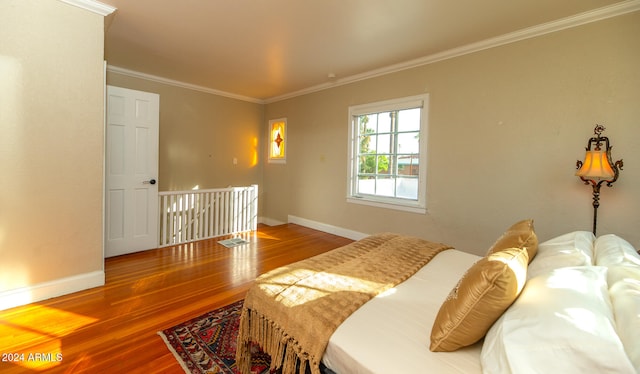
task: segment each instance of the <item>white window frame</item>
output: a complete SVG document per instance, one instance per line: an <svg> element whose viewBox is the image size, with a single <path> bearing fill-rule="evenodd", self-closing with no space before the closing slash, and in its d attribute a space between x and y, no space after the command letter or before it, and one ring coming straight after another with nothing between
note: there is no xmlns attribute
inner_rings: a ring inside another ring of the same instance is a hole
<svg viewBox="0 0 640 374"><path fill-rule="evenodd" d="M427 174L427 149L428 115L429 93L407 97L353 106L349 106L349 141L348 145L349 153L347 202L425 214L427 210L426 192ZM418 195L416 200L396 197L390 197L368 194L360 194L357 189L358 183L358 166L359 128L356 118L361 115L414 108L421 108L420 121L419 158L418 185Z"/></svg>

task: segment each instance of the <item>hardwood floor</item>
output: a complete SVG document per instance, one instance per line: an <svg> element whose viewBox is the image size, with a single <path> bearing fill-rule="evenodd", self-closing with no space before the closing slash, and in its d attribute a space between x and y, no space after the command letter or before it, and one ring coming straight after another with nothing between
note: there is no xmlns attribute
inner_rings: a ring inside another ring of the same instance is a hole
<svg viewBox="0 0 640 374"><path fill-rule="evenodd" d="M235 301L242 299L255 277L264 272L347 244L352 240L291 224L271 227L261 225L255 233L241 235L251 244L229 249L217 243L221 238L153 250L107 259L105 263L106 286L96 288L0 312L0 373L83 373L182 373L182 369L169 351L157 332ZM10 358L19 362L6 362Z"/></svg>

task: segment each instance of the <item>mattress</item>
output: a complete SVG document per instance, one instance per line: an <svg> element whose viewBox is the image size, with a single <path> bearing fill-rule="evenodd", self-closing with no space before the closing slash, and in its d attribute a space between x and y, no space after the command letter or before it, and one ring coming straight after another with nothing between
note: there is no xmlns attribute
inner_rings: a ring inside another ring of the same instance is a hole
<svg viewBox="0 0 640 374"><path fill-rule="evenodd" d="M429 347L432 324L444 300L468 268L482 257L451 249L439 254L410 278L393 289L367 302L343 322L331 336L322 361L325 366L336 373L408 373L428 371L438 373L481 373L480 357L482 341L454 352L430 352Z"/></svg>

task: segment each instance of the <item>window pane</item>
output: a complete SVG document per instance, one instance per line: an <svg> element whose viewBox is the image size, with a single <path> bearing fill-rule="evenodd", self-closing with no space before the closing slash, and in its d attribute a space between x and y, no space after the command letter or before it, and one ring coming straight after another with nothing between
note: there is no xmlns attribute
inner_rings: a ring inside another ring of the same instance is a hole
<svg viewBox="0 0 640 374"><path fill-rule="evenodd" d="M363 194L367 194L374 195L375 193L375 179L371 177L361 177L358 181L358 193Z"/></svg>
<svg viewBox="0 0 640 374"><path fill-rule="evenodd" d="M362 136L360 137L359 152L361 154L373 153L376 149L376 136L374 135L365 135L367 136Z"/></svg>
<svg viewBox="0 0 640 374"><path fill-rule="evenodd" d="M411 176L419 176L419 155L414 154L412 155L398 155L397 158L398 171L398 175Z"/></svg>
<svg viewBox="0 0 640 374"><path fill-rule="evenodd" d="M390 173L389 169L389 165L390 155L379 155L377 158L377 173L380 174L388 174Z"/></svg>
<svg viewBox="0 0 640 374"><path fill-rule="evenodd" d="M368 115L364 115L358 117L359 130L361 134L371 133L375 132L375 122L371 124L371 117L375 117L375 115L373 116Z"/></svg>
<svg viewBox="0 0 640 374"><path fill-rule="evenodd" d="M383 112L378 114L378 127L377 131L380 133L386 133L391 132L391 113L389 112Z"/></svg>
<svg viewBox="0 0 640 374"><path fill-rule="evenodd" d="M402 110L398 112L398 131L420 131L420 108L415 108L413 109Z"/></svg>
<svg viewBox="0 0 640 374"><path fill-rule="evenodd" d="M395 178L389 177L378 177L376 180L376 195L383 196L388 196L393 197L395 192Z"/></svg>
<svg viewBox="0 0 640 374"><path fill-rule="evenodd" d="M406 133L402 133L398 134L398 153L419 153L419 132L410 132Z"/></svg>
<svg viewBox="0 0 640 374"><path fill-rule="evenodd" d="M370 174L374 174L376 170L376 156L373 154L364 154L366 155L361 155L359 158L359 165L358 169L361 174L365 173Z"/></svg>
<svg viewBox="0 0 640 374"><path fill-rule="evenodd" d="M381 135L378 135L377 140L378 140L376 148L371 148L376 150L377 153L390 153L391 151L392 146L391 141L392 138L390 134L385 134Z"/></svg>
<svg viewBox="0 0 640 374"><path fill-rule="evenodd" d="M397 185L396 193L398 197L410 199L417 200L418 196L418 178L406 178L400 177L396 179Z"/></svg>

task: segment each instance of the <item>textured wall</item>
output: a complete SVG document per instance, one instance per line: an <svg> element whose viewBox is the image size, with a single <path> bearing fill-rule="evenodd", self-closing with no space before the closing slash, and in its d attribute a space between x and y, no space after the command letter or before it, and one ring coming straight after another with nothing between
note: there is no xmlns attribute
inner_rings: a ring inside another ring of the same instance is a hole
<svg viewBox="0 0 640 374"><path fill-rule="evenodd" d="M0 190L0 293L87 274L103 273L102 223L104 130L103 111L103 91L104 75L103 52L104 20L101 16L55 0L5 0L0 3Z"/></svg>
<svg viewBox="0 0 640 374"><path fill-rule="evenodd" d="M637 192L640 178L640 71L637 67L640 62L640 13L630 14L447 60L416 68L270 104L266 107L265 120L288 117L289 152L286 165L267 165L264 170L265 216L285 222L289 215L364 233L395 231L446 242L466 251L482 254L506 227L521 218L533 218L541 240L572 230L592 230L591 189L574 176L576 159L583 157L586 143L596 123L604 124L612 142L614 159L624 158L626 165L614 187L602 190L598 234L618 233L640 248L640 196ZM425 93L430 93L428 168L428 214L422 215L346 203L348 106Z"/></svg>

